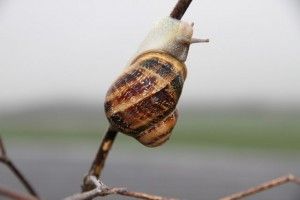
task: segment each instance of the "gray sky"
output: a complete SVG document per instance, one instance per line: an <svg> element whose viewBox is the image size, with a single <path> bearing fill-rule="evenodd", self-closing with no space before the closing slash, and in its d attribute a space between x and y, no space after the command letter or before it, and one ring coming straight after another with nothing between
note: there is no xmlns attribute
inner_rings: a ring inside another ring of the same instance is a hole
<svg viewBox="0 0 300 200"><path fill-rule="evenodd" d="M150 28L159 18L167 15L175 4L176 0L117 0L106 1L94 0L29 0L25 1L11 0L0 0L0 107L10 107L27 105L45 101L60 100L72 100L103 103L105 92L114 79L118 76L133 53ZM208 44L196 44L191 47L189 56L187 61L188 75L181 102L215 101L219 102L234 101L263 101L269 103L297 103L300 99L300 4L293 0L194 0L186 14L183 20L195 22L195 37L208 38L212 41Z"/></svg>

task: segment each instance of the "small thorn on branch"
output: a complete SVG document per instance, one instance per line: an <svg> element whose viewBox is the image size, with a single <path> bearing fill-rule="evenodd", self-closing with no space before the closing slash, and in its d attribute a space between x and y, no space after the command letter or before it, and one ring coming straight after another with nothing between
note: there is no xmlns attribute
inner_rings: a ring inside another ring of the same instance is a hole
<svg viewBox="0 0 300 200"><path fill-rule="evenodd" d="M0 135L0 158L6 158L7 157L6 150L3 143L2 137Z"/></svg>

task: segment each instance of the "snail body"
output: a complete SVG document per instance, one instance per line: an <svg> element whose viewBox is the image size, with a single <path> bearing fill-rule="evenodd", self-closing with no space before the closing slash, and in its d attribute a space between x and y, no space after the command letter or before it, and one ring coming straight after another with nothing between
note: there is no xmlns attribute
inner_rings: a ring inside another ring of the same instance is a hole
<svg viewBox="0 0 300 200"><path fill-rule="evenodd" d="M135 138L145 146L154 147L158 146L164 143L169 139L171 132L175 125L178 117L176 107L182 91L183 86L187 73L186 67L184 63L186 59L190 44L193 43L192 35L193 31L193 24L191 24L167 17L155 26L150 32L140 47L138 51L123 72L108 90L105 101L105 109L106 115L112 127L121 132Z"/></svg>

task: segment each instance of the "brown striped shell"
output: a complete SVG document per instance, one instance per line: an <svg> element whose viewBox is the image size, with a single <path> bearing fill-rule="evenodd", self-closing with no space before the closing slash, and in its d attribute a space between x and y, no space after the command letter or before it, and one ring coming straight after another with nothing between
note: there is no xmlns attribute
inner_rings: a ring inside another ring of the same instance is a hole
<svg viewBox="0 0 300 200"><path fill-rule="evenodd" d="M182 91L183 84L186 77L186 67L184 63L167 53L156 51L143 53L133 60L130 65L118 79L114 82L108 91L106 96L105 105L106 116L113 127L119 131L131 136L135 138L144 145L152 147L158 146L167 141L176 122L177 116L176 106Z"/></svg>

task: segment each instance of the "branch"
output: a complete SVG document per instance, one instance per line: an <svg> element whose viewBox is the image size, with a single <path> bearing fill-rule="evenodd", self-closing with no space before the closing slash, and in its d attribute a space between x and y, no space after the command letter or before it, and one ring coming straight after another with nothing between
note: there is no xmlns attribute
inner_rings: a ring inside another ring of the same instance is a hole
<svg viewBox="0 0 300 200"><path fill-rule="evenodd" d="M19 200L38 200L38 199L30 195L27 195L10 189L2 187L0 187L0 196L4 196L10 198L10 199Z"/></svg>
<svg viewBox="0 0 300 200"><path fill-rule="evenodd" d="M118 132L111 127L109 127L104 137L96 155L90 169L88 174L84 179L82 187L82 191L87 191L93 189L93 186L89 185L87 180L86 180L88 176L94 176L97 178L99 178L104 167L106 159L110 150L111 150L113 143Z"/></svg>
<svg viewBox="0 0 300 200"><path fill-rule="evenodd" d="M113 143L117 134L117 131L110 126L107 131L98 150L88 174L84 179L83 181L82 190L84 192L95 189L93 185L88 184L87 177L92 176L99 178L104 167L106 159L110 150L111 150ZM189 6L192 1L193 0L178 0L178 1L170 15L170 17L180 20Z"/></svg>
<svg viewBox="0 0 300 200"><path fill-rule="evenodd" d="M173 9L172 13L171 11L170 17L172 17L172 18L180 20L186 11L192 1L193 0L179 0Z"/></svg>
<svg viewBox="0 0 300 200"><path fill-rule="evenodd" d="M236 193L226 197L219 199L222 200L237 200L253 195L263 191L268 190L274 187L281 186L279 185L285 184L291 182L295 183L300 185L300 178L297 177L291 174L288 175L280 177L277 178L261 184L257 186L251 188L241 192Z"/></svg>
<svg viewBox="0 0 300 200"><path fill-rule="evenodd" d="M0 139L0 162L7 166L23 185L31 195L37 198L39 198L37 193L29 182L21 172L11 160L7 155L6 150L3 143L1 136ZM1 191L0 193L1 195Z"/></svg>
<svg viewBox="0 0 300 200"><path fill-rule="evenodd" d="M87 176L86 179L87 184L88 184L94 187L95 188L89 191L77 194L75 194L69 197L67 197L63 200L88 200L92 199L96 197L101 197L114 194L119 195L136 198L138 199L151 200L178 200L178 199L162 197L160 196L148 194L140 192L129 191L125 188L113 187L109 187L104 184L94 176Z"/></svg>

